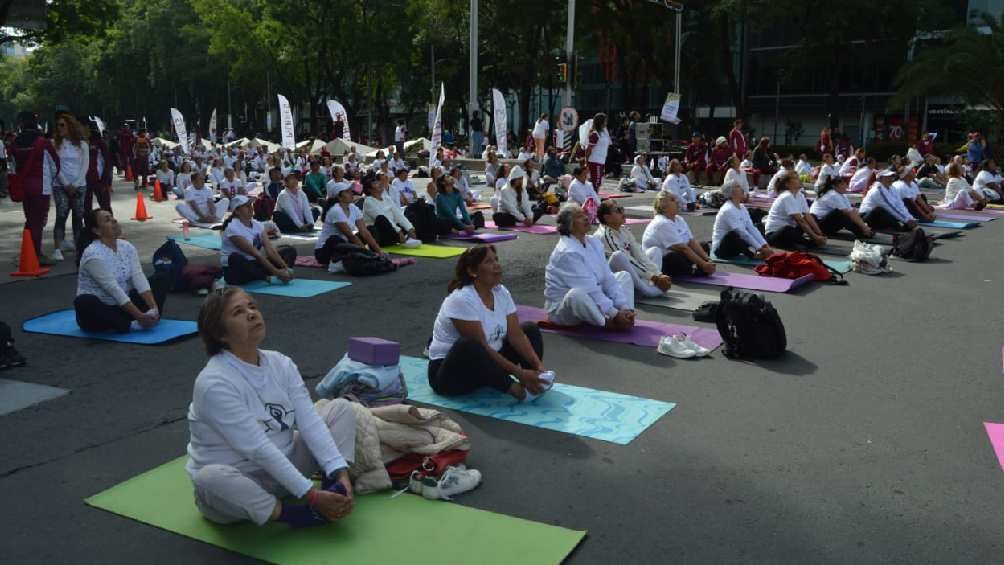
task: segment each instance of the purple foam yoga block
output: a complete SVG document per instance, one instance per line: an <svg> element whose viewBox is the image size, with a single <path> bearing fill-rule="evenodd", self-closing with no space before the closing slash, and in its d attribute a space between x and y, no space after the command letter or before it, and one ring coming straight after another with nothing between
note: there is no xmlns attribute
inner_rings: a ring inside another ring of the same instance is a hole
<svg viewBox="0 0 1004 565"><path fill-rule="evenodd" d="M352 360L371 365L384 366L395 365L399 363L400 353L400 343L373 337L350 337L348 355Z"/></svg>

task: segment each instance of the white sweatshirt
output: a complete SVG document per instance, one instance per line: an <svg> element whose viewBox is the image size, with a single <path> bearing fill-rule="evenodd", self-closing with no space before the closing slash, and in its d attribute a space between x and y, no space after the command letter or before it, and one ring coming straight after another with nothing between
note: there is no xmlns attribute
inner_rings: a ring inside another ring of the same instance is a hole
<svg viewBox="0 0 1004 565"><path fill-rule="evenodd" d="M307 196L303 190L297 190L295 194L287 189L283 189L279 194L277 198L277 208L286 213L297 226L314 226L315 220L312 214L310 203Z"/></svg>
<svg viewBox="0 0 1004 565"><path fill-rule="evenodd" d="M363 202L363 219L368 226L374 225L375 221L378 216L384 216L390 221L391 225L410 232L413 228L412 224L404 215L398 201L395 201L395 196L385 191L379 199L374 196L367 196Z"/></svg>
<svg viewBox="0 0 1004 565"><path fill-rule="evenodd" d="M588 293L601 312L607 317L615 316L618 310L630 307L630 297L625 297L604 256L603 244L597 239L587 235L585 246L573 236L561 236L550 256L545 272L545 309L549 312L553 312L560 307L564 298L571 289L577 288Z"/></svg>
<svg viewBox="0 0 1004 565"><path fill-rule="evenodd" d="M516 190L507 182L499 193L498 212L513 215L518 222L523 222L529 218L533 217L532 207L530 203L530 198L525 188L522 191L522 198L518 198Z"/></svg>

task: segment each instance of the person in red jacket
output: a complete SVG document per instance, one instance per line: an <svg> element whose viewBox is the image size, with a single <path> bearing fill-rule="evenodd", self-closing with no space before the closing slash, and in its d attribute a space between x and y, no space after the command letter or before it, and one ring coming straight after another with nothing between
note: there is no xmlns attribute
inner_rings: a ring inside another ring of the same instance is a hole
<svg viewBox="0 0 1004 565"><path fill-rule="evenodd" d="M11 155L14 160L19 195L21 199L26 221L24 227L30 232L39 262L44 265L53 265L52 260L41 252L41 246L43 231L46 224L52 190L52 185L59 172L59 157L51 141L44 137L39 129L37 115L32 112L21 112L18 116L20 131L11 145Z"/></svg>
<svg viewBox="0 0 1004 565"><path fill-rule="evenodd" d="M127 166L132 162L133 154L133 144L135 138L128 124L123 124L118 133L118 161L121 175L125 176Z"/></svg>
<svg viewBox="0 0 1004 565"><path fill-rule="evenodd" d="M738 118L734 120L734 128L729 132L728 139L728 143L733 155L737 156L741 159L745 158L748 150L748 144L742 129L744 123L742 118Z"/></svg>
<svg viewBox="0 0 1004 565"><path fill-rule="evenodd" d="M715 146L711 151L710 156L710 162L708 168L708 182L712 185L719 185L723 180L725 172L729 169L728 161L733 154L732 150L725 137L720 137L716 139ZM720 172L720 175L715 174Z"/></svg>
<svg viewBox="0 0 1004 565"><path fill-rule="evenodd" d="M112 164L108 148L100 134L100 130L94 122L80 117L80 123L89 125L90 130L89 141L89 165L86 180L86 188L84 204L87 211L93 208L93 201L95 196L101 209L112 212L110 201L112 178Z"/></svg>
<svg viewBox="0 0 1004 565"><path fill-rule="evenodd" d="M134 179L134 189L137 191L148 186L148 176L150 175L149 164L149 157L152 146L145 130L141 130L133 143L131 156Z"/></svg>
<svg viewBox="0 0 1004 565"><path fill-rule="evenodd" d="M694 184L700 184L700 175L707 170L707 160L708 148L701 134L694 132L691 141L686 150L684 162L686 171L693 172L693 178L691 182Z"/></svg>
<svg viewBox="0 0 1004 565"><path fill-rule="evenodd" d="M920 141L918 145L918 150L922 156L926 157L929 155L934 154L934 139L931 133L925 133Z"/></svg>
<svg viewBox="0 0 1004 565"><path fill-rule="evenodd" d="M821 131L819 140L816 145L816 150L822 155L828 153L833 154L834 146L831 136L830 128L824 127Z"/></svg>

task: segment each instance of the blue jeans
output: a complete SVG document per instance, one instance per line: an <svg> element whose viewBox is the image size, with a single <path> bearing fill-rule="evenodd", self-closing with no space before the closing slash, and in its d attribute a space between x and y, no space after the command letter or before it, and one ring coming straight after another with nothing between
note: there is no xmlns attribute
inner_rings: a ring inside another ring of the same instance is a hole
<svg viewBox="0 0 1004 565"><path fill-rule="evenodd" d="M471 133L471 137L473 144L472 157L477 158L479 157L482 150L482 144L483 136L482 132L476 131Z"/></svg>

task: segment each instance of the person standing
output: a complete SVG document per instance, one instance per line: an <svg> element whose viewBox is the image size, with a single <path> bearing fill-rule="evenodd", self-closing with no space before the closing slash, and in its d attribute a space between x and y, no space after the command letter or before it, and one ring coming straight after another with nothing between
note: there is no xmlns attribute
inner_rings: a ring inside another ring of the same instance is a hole
<svg viewBox="0 0 1004 565"><path fill-rule="evenodd" d="M134 136L128 123L124 123L119 131L118 138L118 162L120 169L120 174L125 176L127 167L128 167L133 155L133 150Z"/></svg>
<svg viewBox="0 0 1004 565"><path fill-rule="evenodd" d="M132 166L134 177L134 190L137 191L148 186L148 177L150 174L150 160L151 144L147 134L146 130L141 130L135 139L132 146Z"/></svg>
<svg viewBox="0 0 1004 565"><path fill-rule="evenodd" d="M83 128L71 115L63 113L57 115L54 143L60 162L60 169L53 185L52 194L56 209L56 219L53 232L54 242L54 249L51 256L53 260L59 261L63 259L62 251L71 251L75 249L73 243L79 239L83 218L86 181L90 158L89 146L84 140ZM66 241L65 236L65 223L72 212L73 241Z"/></svg>
<svg viewBox="0 0 1004 565"><path fill-rule="evenodd" d="M472 140L472 155L477 155L481 153L482 142L483 138L483 126L481 114L478 110L474 110L469 123L469 129Z"/></svg>
<svg viewBox="0 0 1004 565"><path fill-rule="evenodd" d="M404 144L407 138L407 128L405 120L401 119L397 123L394 136L397 155L403 158L405 151Z"/></svg>
<svg viewBox="0 0 1004 565"><path fill-rule="evenodd" d="M604 175L607 156L611 143L611 139L607 127L607 116L603 113L599 113L594 116L592 130L589 134L588 145L586 152L586 159L590 177L593 186L598 192L602 185L602 180Z"/></svg>
<svg viewBox="0 0 1004 565"><path fill-rule="evenodd" d="M742 131L744 123L742 118L738 118L734 120L734 128L729 132L728 139L729 146L733 154L741 159L745 157L748 149L748 145L745 136Z"/></svg>
<svg viewBox="0 0 1004 565"><path fill-rule="evenodd" d="M544 156L546 140L550 128L549 117L547 113L542 113L539 118L535 123L532 133L536 155L538 160L542 161Z"/></svg>
<svg viewBox="0 0 1004 565"><path fill-rule="evenodd" d="M46 224L53 184L60 170L60 164L58 154L50 141L44 137L39 129L37 116L32 112L21 112L18 116L20 131L11 146L11 154L13 158L25 220L24 228L30 232L37 257L42 265L53 265L52 260L41 252L42 233Z"/></svg>
<svg viewBox="0 0 1004 565"><path fill-rule="evenodd" d="M88 144L89 148L89 160L86 179L86 188L84 200L84 207L85 211L93 208L93 201L96 196L100 210L112 212L110 200L112 177L112 164L109 151L102 138L98 127L92 121L84 122L80 123L88 123L90 135Z"/></svg>

